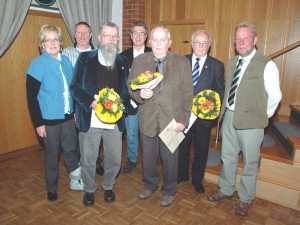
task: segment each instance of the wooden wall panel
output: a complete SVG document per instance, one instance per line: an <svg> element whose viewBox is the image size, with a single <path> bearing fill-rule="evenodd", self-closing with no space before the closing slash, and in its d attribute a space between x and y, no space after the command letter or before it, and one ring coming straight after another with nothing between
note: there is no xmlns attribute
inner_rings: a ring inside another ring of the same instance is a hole
<svg viewBox="0 0 300 225"><path fill-rule="evenodd" d="M254 20L266 20L268 15L268 8L269 4L261 4L261 0L252 0L251 13L251 19ZM265 0L266 2L270 2L270 0Z"/></svg>
<svg viewBox="0 0 300 225"><path fill-rule="evenodd" d="M299 0L296 0L292 1L292 6L293 12L292 10L292 15L291 19L294 20L299 20L300 18L300 2Z"/></svg>
<svg viewBox="0 0 300 225"><path fill-rule="evenodd" d="M235 2L233 6L234 8L233 15L233 19L235 22L235 24L237 24L242 21L245 20L249 20L251 15L251 0L235 0Z"/></svg>
<svg viewBox="0 0 300 225"><path fill-rule="evenodd" d="M242 21L249 20L253 22L256 26L259 39L257 46L258 50L266 55L270 55L287 46L300 40L300 0L212 0L208 1L202 0L185 0L183 4L177 5L181 7L185 4L185 9L176 8L174 17L177 18L176 12L181 12L185 12L185 20L180 19L185 25L192 24L196 20L201 20L205 22L204 28L211 33L213 40L210 54L227 64L228 60L235 55L234 44L234 38L235 26ZM300 87L299 78L300 64L298 59L300 48L298 48L274 59L280 73L281 86L283 93L283 99L278 111L278 115L289 115L289 104L292 103L300 104ZM153 4L151 0L146 0L148 7L145 12L149 11L153 14L153 10L157 9L157 5ZM161 23L156 18L148 17L147 23L151 26L156 19L156 24ZM171 7L165 4L160 8L161 13L165 11L164 7ZM183 13L178 16L182 18ZM171 13L167 11L168 16ZM173 6L169 0L168 2Z"/></svg>
<svg viewBox="0 0 300 225"><path fill-rule="evenodd" d="M188 0L187 3L186 8L187 6L187 12L186 19L203 19L202 13L203 9L202 0L196 1L192 0Z"/></svg>
<svg viewBox="0 0 300 225"><path fill-rule="evenodd" d="M160 20L163 21L168 21L175 20L176 4L175 0L161 0L160 3Z"/></svg>
<svg viewBox="0 0 300 225"><path fill-rule="evenodd" d="M25 75L31 60L39 55L38 42L38 34L42 25L47 24L51 24L59 26L62 29L64 42L64 46L68 46L72 43L62 19L56 15L53 17L49 14L38 13L38 15L27 15L24 23L18 35L10 47L0 60L0 101L2 106L0 112L0 123L1 127L0 132L1 139L0 148L0 154L38 144L38 140L36 136L35 130L32 124L28 109L27 103L25 81Z"/></svg>

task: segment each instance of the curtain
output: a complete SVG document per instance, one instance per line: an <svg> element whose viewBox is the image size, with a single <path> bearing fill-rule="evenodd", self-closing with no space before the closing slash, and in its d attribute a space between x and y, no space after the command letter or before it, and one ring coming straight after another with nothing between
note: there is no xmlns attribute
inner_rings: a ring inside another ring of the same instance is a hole
<svg viewBox="0 0 300 225"><path fill-rule="evenodd" d="M73 42L75 41L74 36L74 28L75 24L81 21L87 22L91 27L93 31L92 37L92 41L93 45L97 46L98 41L97 40L97 36L99 32L100 26L105 22L111 21L112 9L112 0L57 0L58 7L63 18L71 38Z"/></svg>
<svg viewBox="0 0 300 225"><path fill-rule="evenodd" d="M0 59L2 56L12 43L16 37L24 21L30 6L31 0L0 0L0 35Z"/></svg>

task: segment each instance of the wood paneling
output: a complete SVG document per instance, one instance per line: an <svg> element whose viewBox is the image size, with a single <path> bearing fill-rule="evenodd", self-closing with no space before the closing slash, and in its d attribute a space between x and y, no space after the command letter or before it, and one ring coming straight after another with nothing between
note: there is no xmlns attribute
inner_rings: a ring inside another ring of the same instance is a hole
<svg viewBox="0 0 300 225"><path fill-rule="evenodd" d="M47 24L51 24L59 26L62 29L64 42L64 46L68 46L72 43L62 18L56 14L48 13L44 14L40 12L39 15L31 15L35 12L31 10L24 23L19 33L9 49L7 51L0 59L0 100L1 104L0 117L0 154L7 152L38 144L38 141L35 130L32 124L27 105L26 90L26 82L25 75L31 60L39 55L38 42L38 34L42 25Z"/></svg>
<svg viewBox="0 0 300 225"><path fill-rule="evenodd" d="M145 11L148 16L146 21L150 27L154 24L158 24L175 18L175 23L178 16L181 20L185 20L185 25L189 25L189 21L196 20L200 20L205 22L204 28L212 34L212 44L210 54L227 64L228 60L235 55L234 44L234 38L235 26L242 21L249 20L253 22L256 26L259 39L257 46L258 50L264 54L269 55L287 46L300 40L300 0L212 0L208 1L200 0L187 0L180 4L175 4L178 0L170 0L166 1L158 0L152 1L146 0L148 8ZM298 48L274 59L280 73L281 88L283 93L283 98L278 111L278 115L290 115L289 103L300 104L300 82L299 78L300 64L298 59L300 49ZM172 44L172 51L185 52L191 49L183 49L185 46L173 46L180 42L180 38L186 38L183 33L190 34L189 30L181 30L179 35L177 29L172 29L172 37L176 39ZM154 10L160 11L158 15L165 15L159 18L154 16ZM171 14L170 9L176 5L174 11L175 15ZM181 17L185 11L185 18ZM191 48L187 44L186 48ZM162 6L158 9L157 5ZM181 8L185 5L185 9ZM176 14L180 11L180 15Z"/></svg>

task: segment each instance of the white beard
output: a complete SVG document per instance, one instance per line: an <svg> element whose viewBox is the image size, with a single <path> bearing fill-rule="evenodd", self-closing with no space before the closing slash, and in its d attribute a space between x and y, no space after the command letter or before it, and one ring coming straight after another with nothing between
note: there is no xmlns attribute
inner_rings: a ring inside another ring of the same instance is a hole
<svg viewBox="0 0 300 225"><path fill-rule="evenodd" d="M119 50L117 45L112 43L105 44L99 43L99 48L101 52L102 57L101 57L104 62L105 66L106 66L110 69L114 69L114 66L116 58L118 51Z"/></svg>

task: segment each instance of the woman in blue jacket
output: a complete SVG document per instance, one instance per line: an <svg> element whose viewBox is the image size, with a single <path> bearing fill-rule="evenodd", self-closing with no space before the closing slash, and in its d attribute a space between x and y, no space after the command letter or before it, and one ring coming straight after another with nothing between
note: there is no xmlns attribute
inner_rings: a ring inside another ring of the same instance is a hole
<svg viewBox="0 0 300 225"><path fill-rule="evenodd" d="M39 45L42 55L32 60L27 72L26 80L27 96L29 108L34 126L35 126L37 133L43 140L45 147L45 173L47 196L50 201L55 201L57 198L57 192L59 172L59 159L61 147L63 150L65 164L70 174L70 188L76 190L83 190L83 184L81 178L81 172L78 143L78 136L75 129L73 100L69 91L69 87L73 77L73 68L68 58L60 53L62 44L62 34L60 28L52 25L43 25L39 34Z"/></svg>

